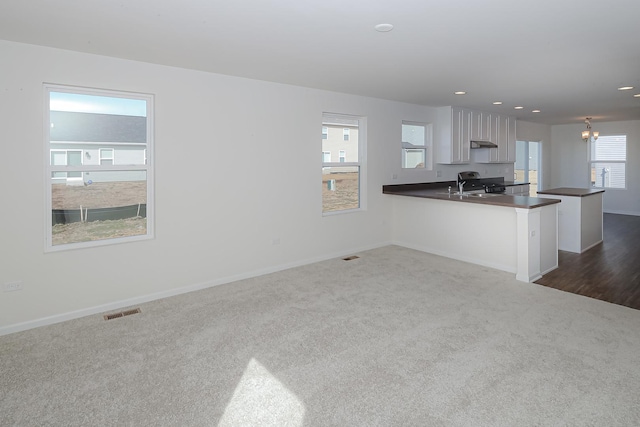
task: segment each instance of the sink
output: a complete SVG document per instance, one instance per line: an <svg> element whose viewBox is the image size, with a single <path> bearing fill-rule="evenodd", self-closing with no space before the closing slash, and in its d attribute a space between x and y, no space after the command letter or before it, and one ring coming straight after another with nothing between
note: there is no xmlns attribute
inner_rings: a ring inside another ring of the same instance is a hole
<svg viewBox="0 0 640 427"><path fill-rule="evenodd" d="M500 196L503 194L495 193L474 193L468 195L469 197L486 198Z"/></svg>
<svg viewBox="0 0 640 427"><path fill-rule="evenodd" d="M460 194L456 192L450 192L452 193L446 192L440 192L436 194L443 195L445 195L459 197L467 197L473 195L473 194L468 193L464 193Z"/></svg>

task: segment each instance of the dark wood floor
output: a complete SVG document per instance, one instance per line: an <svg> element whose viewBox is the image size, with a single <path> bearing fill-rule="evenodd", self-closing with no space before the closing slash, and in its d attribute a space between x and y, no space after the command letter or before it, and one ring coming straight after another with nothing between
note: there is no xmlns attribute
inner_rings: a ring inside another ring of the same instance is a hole
<svg viewBox="0 0 640 427"><path fill-rule="evenodd" d="M545 275L535 283L573 293L602 300L640 310L640 216L635 216L612 214L604 214L604 242L581 254L559 251L559 268Z"/></svg>

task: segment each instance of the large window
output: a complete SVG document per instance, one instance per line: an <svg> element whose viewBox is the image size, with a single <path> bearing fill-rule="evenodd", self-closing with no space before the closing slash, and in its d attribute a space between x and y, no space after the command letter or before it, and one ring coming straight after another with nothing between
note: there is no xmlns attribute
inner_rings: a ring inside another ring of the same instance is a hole
<svg viewBox="0 0 640 427"><path fill-rule="evenodd" d="M421 123L402 121L402 168L426 168L431 169L430 165L430 161L427 156L427 150L430 144L432 135L432 129L431 125Z"/></svg>
<svg viewBox="0 0 640 427"><path fill-rule="evenodd" d="M363 131L363 118L343 115L324 113L322 125L322 149L323 155L322 172L322 205L323 213L329 213L357 209L361 207L361 194L362 160L364 142ZM336 162L332 162L330 156L323 154L334 151L339 154ZM348 136L348 140L344 137Z"/></svg>
<svg viewBox="0 0 640 427"><path fill-rule="evenodd" d="M150 160L153 146L153 95L124 93L45 84L45 121L48 125L45 134L46 166L46 250L60 250L151 238L153 234L153 209L152 196L153 173Z"/></svg>
<svg viewBox="0 0 640 427"><path fill-rule="evenodd" d="M591 186L597 188L603 188L622 189L626 188L626 135L613 135L605 136L601 135L597 140L590 141L590 178Z"/></svg>

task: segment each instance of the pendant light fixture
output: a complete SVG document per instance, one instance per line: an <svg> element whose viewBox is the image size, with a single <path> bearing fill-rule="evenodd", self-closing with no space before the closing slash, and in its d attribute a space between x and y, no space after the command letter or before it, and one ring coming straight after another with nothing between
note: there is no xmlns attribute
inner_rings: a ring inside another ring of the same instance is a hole
<svg viewBox="0 0 640 427"><path fill-rule="evenodd" d="M592 131L591 122L592 118L588 116L585 120L586 126L587 124L587 129L583 131L582 132L582 139L586 142L591 141L591 140L595 141L597 140L599 136L599 132L597 131Z"/></svg>

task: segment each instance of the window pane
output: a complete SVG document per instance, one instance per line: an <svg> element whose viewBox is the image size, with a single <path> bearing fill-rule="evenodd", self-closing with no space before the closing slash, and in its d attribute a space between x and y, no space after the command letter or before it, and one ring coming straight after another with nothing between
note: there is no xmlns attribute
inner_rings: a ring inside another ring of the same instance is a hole
<svg viewBox="0 0 640 427"><path fill-rule="evenodd" d="M425 168L426 149L403 149L403 156L404 157L403 166L405 168Z"/></svg>
<svg viewBox="0 0 640 427"><path fill-rule="evenodd" d="M591 164L591 183L592 187L605 188L626 188L625 177L625 163L603 163L600 162Z"/></svg>
<svg viewBox="0 0 640 427"><path fill-rule="evenodd" d="M408 143L412 145L423 146L425 145L425 125L418 125L402 124L402 143Z"/></svg>
<svg viewBox="0 0 640 427"><path fill-rule="evenodd" d="M591 143L591 160L596 161L608 161L612 160L619 161L626 161L626 135L608 135L599 137L599 138Z"/></svg>
<svg viewBox="0 0 640 427"><path fill-rule="evenodd" d="M85 178L89 173L85 172L84 182L79 185L71 185L52 179L51 184L52 210L52 241L54 245L83 242L147 234L146 220L147 190L146 171L117 171L103 172L91 172L95 181Z"/></svg>
<svg viewBox="0 0 640 427"><path fill-rule="evenodd" d="M332 167L323 168L322 183L323 205L323 212L329 212L350 209L355 209L359 207L359 166L351 166L349 167Z"/></svg>

